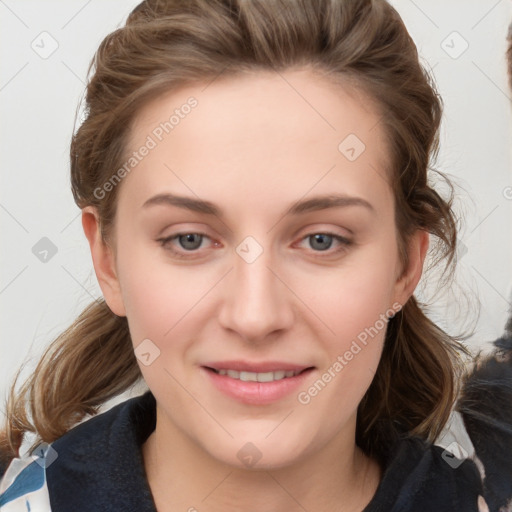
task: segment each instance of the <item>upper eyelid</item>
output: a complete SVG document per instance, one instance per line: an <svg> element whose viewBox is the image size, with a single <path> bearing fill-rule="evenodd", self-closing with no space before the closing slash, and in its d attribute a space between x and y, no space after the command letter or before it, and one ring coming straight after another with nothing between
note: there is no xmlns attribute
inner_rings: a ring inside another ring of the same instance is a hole
<svg viewBox="0 0 512 512"><path fill-rule="evenodd" d="M315 228L308 226L298 229L293 229L294 233L293 238L296 238L300 232L304 232L301 238L320 233L336 236L343 238L348 239L354 235L353 231L347 227L342 228L338 225L338 229L342 229L347 232L347 234L343 234L336 232L335 228L328 227L326 228ZM187 228L185 227L170 235L166 236L160 236L159 238L165 239L187 234L199 234L211 238L215 238L215 236L210 236L207 232L210 228ZM313 225L322 224L321 222L319 223L312 223ZM166 229L162 229L160 233L164 232Z"/></svg>

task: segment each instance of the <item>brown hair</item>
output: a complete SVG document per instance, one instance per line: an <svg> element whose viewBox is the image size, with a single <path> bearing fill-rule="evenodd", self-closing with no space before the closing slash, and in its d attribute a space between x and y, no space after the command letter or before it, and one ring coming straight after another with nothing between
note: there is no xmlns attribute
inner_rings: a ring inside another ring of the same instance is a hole
<svg viewBox="0 0 512 512"><path fill-rule="evenodd" d="M433 265L446 258L445 277L455 262L457 228L450 197L444 200L429 183L428 168L437 154L442 105L430 77L420 64L416 48L397 12L385 0L148 0L138 5L129 16L125 25L107 36L100 45L89 69L95 69L86 89L86 118L73 136L70 150L72 191L78 207L95 206L99 213L102 236L109 243L119 187L114 187L99 200L95 193L125 161L131 124L142 106L159 96L182 85L253 70L282 70L296 66L310 66L328 77L355 85L372 98L382 114L381 122L387 137L392 163L390 173L396 204L396 223L401 261L406 269L408 239L415 230L424 229L434 235ZM116 317L101 300L85 309L78 319L49 346L34 373L17 393L13 384L7 406L6 432L0 438L0 447L5 460L16 455L25 432L36 432L38 439L51 443L88 414L95 414L103 403L142 378L133 351L126 318ZM402 431L433 441L445 425L457 395L461 344L431 322L414 295L388 323L383 353L374 379L358 408L357 443L368 454L379 458L395 433Z"/></svg>

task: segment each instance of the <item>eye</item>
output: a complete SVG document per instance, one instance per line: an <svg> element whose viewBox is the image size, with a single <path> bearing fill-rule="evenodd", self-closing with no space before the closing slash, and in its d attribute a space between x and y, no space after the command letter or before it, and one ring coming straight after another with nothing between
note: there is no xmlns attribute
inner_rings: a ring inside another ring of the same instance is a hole
<svg viewBox="0 0 512 512"><path fill-rule="evenodd" d="M205 239L211 240L209 236L203 233L191 232L173 234L168 237L157 239L161 246L178 258L186 258L195 257L195 255L202 246ZM337 234L325 232L319 232L310 234L302 238L301 244L307 241L315 253L320 253L325 252L329 255L333 255L345 250L351 245L351 241ZM334 242L339 246L334 249L330 250ZM213 242L213 246L219 246L219 242Z"/></svg>
<svg viewBox="0 0 512 512"><path fill-rule="evenodd" d="M327 233L321 232L317 233L310 234L303 238L301 242L308 241L311 248L313 248L315 252L324 252L329 251L329 255L330 254L337 253L346 249L350 244L351 246L351 241L339 235L332 233ZM334 241L340 245L332 251L328 250L332 247Z"/></svg>
<svg viewBox="0 0 512 512"><path fill-rule="evenodd" d="M188 232L186 233L179 233L163 238L158 239L156 240L166 249L178 257L191 257L185 252L192 253L197 252L197 249L201 248L202 243L206 237L206 239L210 239L205 233ZM172 243L175 241L178 243L179 247L177 250L175 244Z"/></svg>

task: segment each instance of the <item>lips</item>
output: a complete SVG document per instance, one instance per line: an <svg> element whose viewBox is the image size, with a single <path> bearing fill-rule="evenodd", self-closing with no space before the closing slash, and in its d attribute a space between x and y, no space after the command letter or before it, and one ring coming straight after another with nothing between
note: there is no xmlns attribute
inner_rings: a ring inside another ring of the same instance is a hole
<svg viewBox="0 0 512 512"><path fill-rule="evenodd" d="M266 405L274 403L289 396L300 388L305 386L315 369L314 367L281 362L251 363L237 361L214 362L200 367L201 373L210 384L224 395L243 403L251 405ZM242 370L229 369L230 365L242 368L274 369L273 371L253 372ZM291 377L282 374L287 372L292 373ZM284 371L284 369L276 370L283 367L292 369ZM219 367L219 369L212 368Z"/></svg>

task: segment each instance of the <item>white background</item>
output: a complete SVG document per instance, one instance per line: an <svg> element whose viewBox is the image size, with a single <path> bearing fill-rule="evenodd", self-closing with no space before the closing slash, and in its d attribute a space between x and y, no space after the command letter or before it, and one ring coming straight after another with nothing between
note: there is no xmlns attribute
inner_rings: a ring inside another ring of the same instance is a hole
<svg viewBox="0 0 512 512"><path fill-rule="evenodd" d="M0 0L0 93L1 137L0 227L2 235L0 278L0 410L8 386L20 364L28 360L27 371L34 366L44 347L69 325L87 303L100 295L87 243L82 231L79 212L70 192L68 154L75 112L84 89L88 64L103 37L124 22L128 13L139 2L116 0L28 1ZM466 341L472 350L489 349L489 342L502 333L510 306L512 275L512 193L511 133L511 96L507 83L505 55L507 27L512 18L512 4L506 0L401 0L393 2L417 44L423 62L433 72L445 105L440 155L437 167L451 176L457 184L457 210L463 220L461 238L467 250L462 252L455 287L449 295L432 295L432 289L418 289L419 298L435 301L428 313L452 334L471 328L475 333ZM43 237L48 237L57 248L57 253L45 263L36 258L31 249ZM53 39L59 47L47 58L41 58L31 46L49 49Z"/></svg>

